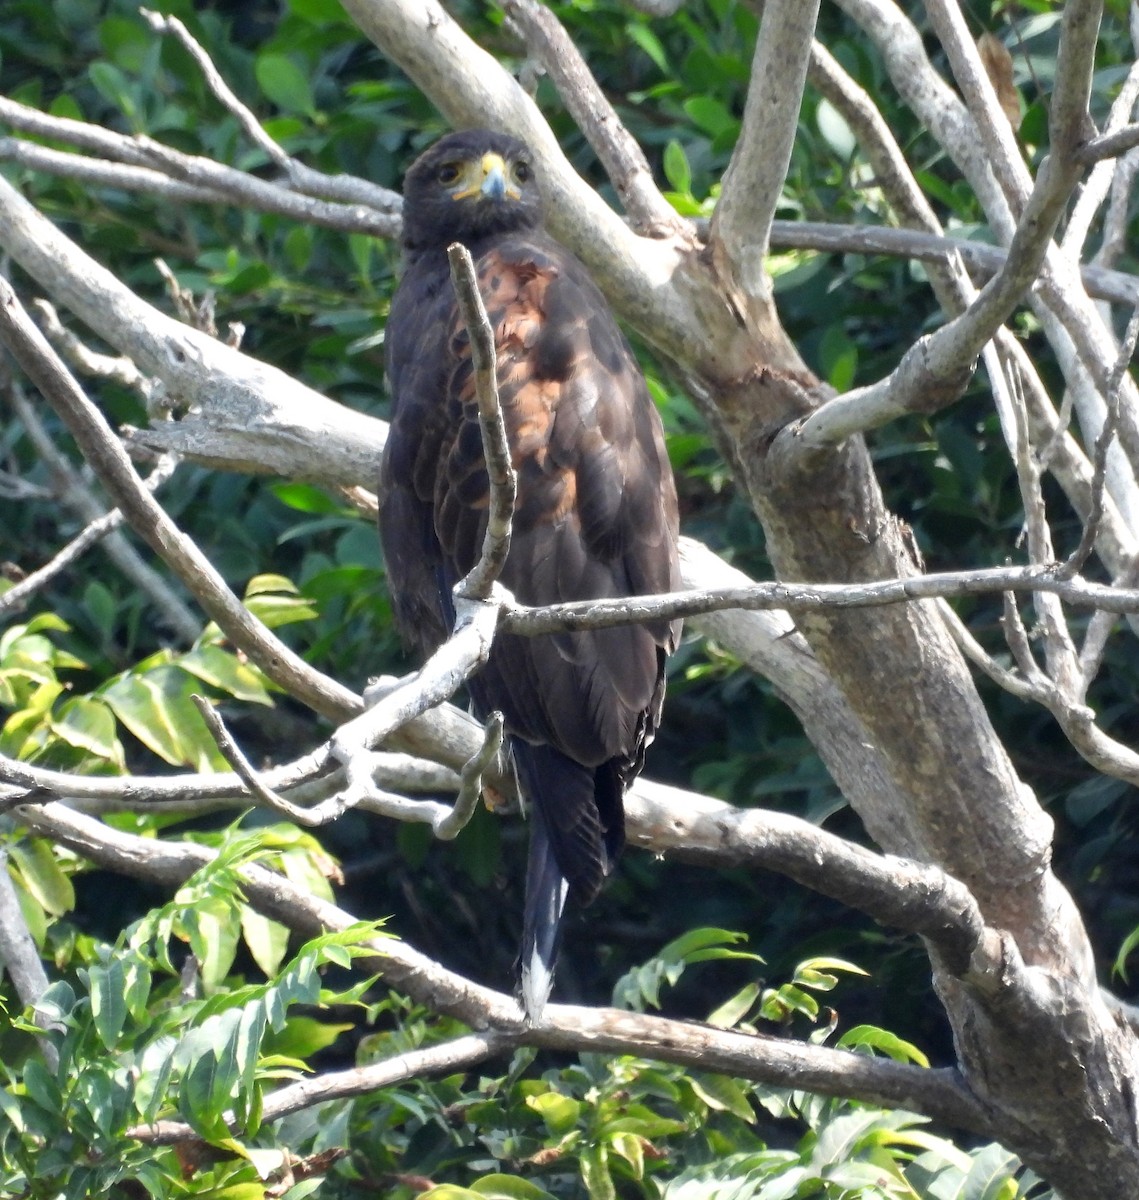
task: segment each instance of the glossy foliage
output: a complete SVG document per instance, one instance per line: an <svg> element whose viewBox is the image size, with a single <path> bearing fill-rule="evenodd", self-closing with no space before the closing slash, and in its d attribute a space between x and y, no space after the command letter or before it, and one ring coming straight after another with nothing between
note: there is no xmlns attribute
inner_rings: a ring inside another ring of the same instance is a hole
<svg viewBox="0 0 1139 1200"><path fill-rule="evenodd" d="M9 1088L0 1094L0 1191L21 1196L83 1195L118 1186L127 1195L406 1197L435 1183L431 1197L663 1196L673 1200L867 1196L1005 1200L1042 1193L999 1148L957 1148L907 1117L632 1060L533 1061L529 1053L471 1074L336 1102L261 1128L256 1109L266 1087L310 1067L342 1066L445 1037L455 1029L343 971L355 953L353 938L298 945L243 905L232 867L249 856L268 858L337 901L476 979L506 987L521 908L522 840L517 827L481 812L454 845L353 813L315 839L256 818L119 817L132 831L186 833L221 849L220 863L173 898L116 880L7 826L8 864L51 976L59 1071L44 1066L10 989L0 1043ZM599 903L568 927L559 983L568 999L618 1003L828 1037L874 1052L946 1063L952 1055L918 946L773 878L629 857ZM216 765L217 753L188 704L191 690L213 697L253 758L280 760L328 735L317 719L278 695L209 628L193 646L178 645L149 602L96 548L60 577L0 637L0 750L64 770L111 773ZM33 202L141 294L168 310L156 257L196 296L214 295L219 326L244 324L244 347L346 405L383 416L382 331L398 261L393 245L221 206L186 207L4 166ZM314 663L351 686L408 666L392 627L375 529L338 498L307 484L216 473L183 464L159 497L233 585ZM397 187L405 165L446 127L424 98L355 31L334 0L198 5L176 0L161 7L182 17L278 142L308 165ZM266 166L174 40L155 38L130 0L7 0L0 16L0 77L8 97L259 172ZM709 213L739 128L757 20L750 4L693 0L669 20L652 20L613 0L554 5L682 213ZM746 805L778 806L858 837L857 826L786 707L718 645L691 638L673 661L669 700L648 773ZM966 398L938 418L903 420L873 435L872 448L889 504L910 524L931 568L997 564L1016 551L1021 500L981 376ZM989 691L985 698L1017 764L1058 822L1057 859L1109 958L1138 920L1134 815L1123 785L1103 780L1073 754L1045 713ZM938 313L919 267L883 258L784 251L772 257L781 316L809 363L839 390L880 377ZM678 478L684 527L759 579L771 576L760 529L686 397L640 347ZM809 88L779 217L873 223L887 219L881 196L844 120ZM984 237L981 213L833 6L823 6L826 44L876 97L948 226ZM18 421L0 423L2 469L42 491L0 495L0 558L32 570L79 530L79 522L50 497L51 479ZM974 2L969 19L1014 43L1024 145L1036 154L1056 44L1054 4ZM189 1120L214 1149L193 1162L122 1139L129 1124L165 1114ZM1113 733L1134 742L1137 664L1118 652L1093 703ZM592 153L543 79L536 95L576 167L614 200ZM524 59L493 5L450 5L477 40L514 66ZM1101 111L1115 94L1127 52L1122 21L1105 27L1094 91ZM114 423L143 423L139 398L105 382L96 397ZM979 637L996 648L998 608L977 600L960 607ZM1075 517L1049 494L1061 553L1079 537ZM284 1180L282 1146L331 1170ZM867 970L834 992L835 1013L819 1004L848 958ZM193 953L204 996L184 998L178 976ZM241 1132L227 1140L219 1119L230 1108ZM744 930L759 962L721 930ZM1040 349L1028 320L1018 329L1032 352Z"/></svg>

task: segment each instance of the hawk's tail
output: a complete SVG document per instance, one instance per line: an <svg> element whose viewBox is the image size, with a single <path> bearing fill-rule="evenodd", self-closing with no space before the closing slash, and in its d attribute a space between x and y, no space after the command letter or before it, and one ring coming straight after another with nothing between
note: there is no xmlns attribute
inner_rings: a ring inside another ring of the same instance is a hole
<svg viewBox="0 0 1139 1200"><path fill-rule="evenodd" d="M531 808L531 827L520 967L522 1003L530 1020L539 1020L550 991L557 948L558 927L567 896L572 890L576 903L587 904L593 900L615 862L624 839L620 780L608 763L594 769L576 762L549 745L533 745L516 739L513 748L521 789Z"/></svg>
<svg viewBox="0 0 1139 1200"><path fill-rule="evenodd" d="M539 803L533 802L532 808L522 943L520 955L520 986L522 1005L530 1021L539 1020L551 991L560 920L569 888L556 860Z"/></svg>

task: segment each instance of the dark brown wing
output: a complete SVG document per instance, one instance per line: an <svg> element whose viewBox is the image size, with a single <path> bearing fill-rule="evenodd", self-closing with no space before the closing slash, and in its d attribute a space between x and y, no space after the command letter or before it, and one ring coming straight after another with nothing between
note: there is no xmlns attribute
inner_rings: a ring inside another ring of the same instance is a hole
<svg viewBox="0 0 1139 1200"><path fill-rule="evenodd" d="M574 257L539 233L506 236L476 259L480 287L495 333L501 401L518 481L513 540L501 582L530 605L667 591L678 587L676 498L659 421L632 355L600 294ZM661 624L533 638L501 636L471 690L480 711L503 711L524 786L542 816L557 865L580 900L592 899L620 848L623 835L621 800L626 783L637 773L659 717L665 656L677 642L678 624ZM443 275L413 268L401 284L387 329L389 372L396 400L384 463L382 531L398 620L427 649L440 641L451 622L449 588L473 566L481 546L488 496L468 340Z"/></svg>

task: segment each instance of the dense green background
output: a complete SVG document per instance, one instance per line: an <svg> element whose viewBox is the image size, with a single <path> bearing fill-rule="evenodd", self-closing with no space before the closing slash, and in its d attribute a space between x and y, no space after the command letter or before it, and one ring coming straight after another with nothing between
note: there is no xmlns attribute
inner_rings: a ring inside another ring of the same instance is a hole
<svg viewBox="0 0 1139 1200"><path fill-rule="evenodd" d="M245 348L348 406L385 416L381 331L399 260L396 246L228 208L186 208L6 167L37 206L142 295L169 309L153 259L161 256L187 289L216 295L218 323L243 322ZM622 974L695 925L741 931L766 964L726 957L689 970L661 999L666 1013L700 1018L752 980L784 984L801 961L821 954L854 961L871 974L845 978L832 998L841 1032L864 1022L891 1029L941 1064L953 1056L918 945L769 875L708 870L631 852L598 903L567 920L558 996L605 1003ZM171 4L280 144L309 165L398 187L404 166L446 127L427 101L356 32L333 0L281 3ZM182 466L161 499L237 590L266 573L290 579L312 608L278 597L284 635L315 664L352 687L408 665L392 630L375 530L336 499L310 487ZM0 85L9 97L256 171L265 167L174 40L155 38L128 0L8 0L0 14ZM694 0L672 19L651 21L616 3L580 1L554 6L682 212L707 213L739 129L757 20L746 3ZM364 919L380 918L445 964L495 987L508 987L520 915L524 828L481 812L455 844L434 844L423 830L351 814L318 836L343 867L337 900ZM862 833L785 706L720 648L691 636L673 661L664 721L648 774L730 800L790 810L857 839ZM100 758L77 745L75 697L94 695L114 677L153 672L182 705L190 676L152 657L172 642L143 598L95 550L55 582L19 620L53 612L51 669L65 687L35 722L4 726L0 748L49 766L109 771L117 735L128 768L153 774L207 752L195 733L160 755L119 718ZM938 418L900 421L873 435L872 448L889 504L910 523L931 569L1019 562L1020 498L982 375L963 400ZM1139 918L1133 796L1079 761L1046 715L981 684L1017 766L1056 819L1058 868L1090 921L1107 980L1118 947ZM919 267L879 258L784 252L773 259L781 316L810 365L841 390L879 377L939 314ZM665 419L686 529L757 578L770 577L762 532L677 385L647 352L641 357ZM779 217L864 223L887 221L885 206L843 120L809 89ZM66 861L75 900L40 898L40 933L55 976L84 987L79 968L166 895ZM953 169L885 84L883 69L835 10L825 5L819 36L879 101L947 226L985 238L983 216ZM972 28L994 30L1012 47L1024 108L1021 141L1038 155L1056 40L1054 4L971 3ZM279 696L273 708L241 701L225 686L213 692L251 757L282 761L328 734L311 714ZM79 528L51 500L10 500L0 491L0 558L32 570ZM1135 741L1136 656L1118 637L1092 701L1115 737ZM351 1168L468 1180L440 1169L446 1157L402 1145L410 1099L399 1120L362 1108L345 1121L389 1130L375 1163ZM335 1009L349 1028L316 1059L321 1067L349 1063L379 1027L441 1031L425 1018ZM1102 116L1130 58L1120 2L1102 39L1095 100ZM544 80L537 98L576 167L613 200L593 155ZM524 55L491 5L450 4L476 40L516 67ZM51 486L19 424L0 425L0 468L33 483ZM138 397L101 382L92 391L115 423L145 422ZM980 599L961 605L978 637L997 648L999 609ZM1075 545L1079 527L1057 488L1047 492L1059 551ZM705 1155L754 1149L754 1135L738 1120ZM1017 326L1046 377L1058 377L1028 319ZM532 1170L546 1187L573 1192L576 1171ZM793 1146L803 1130L802 1117L762 1135ZM596 1196L606 1173L583 1154L580 1171ZM28 1036L7 1030L4 1059L27 1054ZM26 686L9 693L0 718L26 711ZM17 883L35 893L35 867L15 857ZM253 981L262 975L242 948L233 971ZM218 836L231 817L192 824L191 832ZM639 1196L633 1167L621 1167L617 1187Z"/></svg>

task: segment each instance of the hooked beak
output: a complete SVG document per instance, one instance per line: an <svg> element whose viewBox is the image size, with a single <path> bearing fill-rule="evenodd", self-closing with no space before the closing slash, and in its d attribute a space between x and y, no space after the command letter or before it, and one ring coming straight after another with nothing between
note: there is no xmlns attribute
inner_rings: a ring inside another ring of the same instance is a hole
<svg viewBox="0 0 1139 1200"><path fill-rule="evenodd" d="M473 165L468 176L469 185L452 193L452 199L457 200L481 197L496 202L504 199L517 200L521 197L520 189L508 180L506 163L500 154L491 152L485 153L477 167Z"/></svg>
<svg viewBox="0 0 1139 1200"><path fill-rule="evenodd" d="M483 196L496 201L502 200L507 193L507 186L504 161L498 154L489 153L484 155L481 164L483 179L480 190Z"/></svg>

